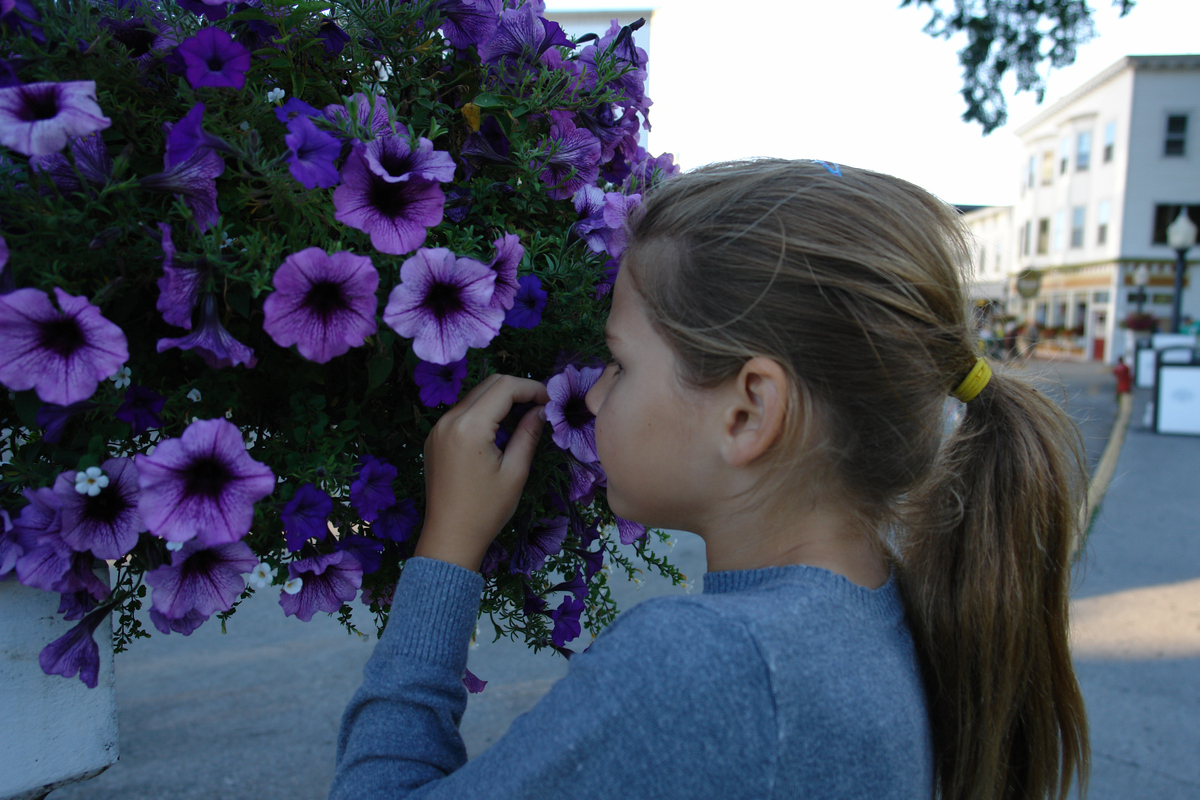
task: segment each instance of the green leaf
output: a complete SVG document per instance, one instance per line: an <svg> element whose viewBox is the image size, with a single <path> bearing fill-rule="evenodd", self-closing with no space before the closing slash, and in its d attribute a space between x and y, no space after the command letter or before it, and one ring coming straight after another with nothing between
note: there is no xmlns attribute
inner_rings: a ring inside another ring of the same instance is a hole
<svg viewBox="0 0 1200 800"><path fill-rule="evenodd" d="M388 379L393 367L393 357L391 351L385 351L373 357L368 363L368 390L379 387Z"/></svg>
<svg viewBox="0 0 1200 800"><path fill-rule="evenodd" d="M41 427L36 422L37 413L42 404L35 391L30 390L16 393L15 400L16 411L23 425L30 430L37 430Z"/></svg>
<svg viewBox="0 0 1200 800"><path fill-rule="evenodd" d="M505 100L502 96L488 92L482 92L476 96L472 102L476 105L482 108L503 108L506 104Z"/></svg>

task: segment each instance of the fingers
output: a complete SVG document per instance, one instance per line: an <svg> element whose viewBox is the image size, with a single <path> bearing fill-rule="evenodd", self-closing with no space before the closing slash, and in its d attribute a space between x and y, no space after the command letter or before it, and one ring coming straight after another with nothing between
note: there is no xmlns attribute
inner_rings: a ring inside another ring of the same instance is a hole
<svg viewBox="0 0 1200 800"><path fill-rule="evenodd" d="M538 406L526 412L513 434L504 453L500 469L512 479L519 480L522 486L528 475L534 454L543 431L545 420L545 406Z"/></svg>
<svg viewBox="0 0 1200 800"><path fill-rule="evenodd" d="M495 375L489 377L473 390L463 402L463 413L469 412L473 415L477 415L491 423L499 424L515 404L529 402L545 405L550 399L545 386L538 381L507 375Z"/></svg>

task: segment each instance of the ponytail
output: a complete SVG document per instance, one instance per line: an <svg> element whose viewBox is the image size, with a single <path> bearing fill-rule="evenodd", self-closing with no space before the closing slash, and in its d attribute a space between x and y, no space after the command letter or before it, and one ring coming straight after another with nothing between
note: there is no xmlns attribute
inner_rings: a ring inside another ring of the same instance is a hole
<svg viewBox="0 0 1200 800"><path fill-rule="evenodd" d="M1090 759L1084 703L1072 669L1068 640L1070 558L1086 492L1083 447L1078 429L1057 405L1026 382L997 374L977 398L967 404L963 419L942 450L931 479L911 495L900 553L902 585L926 680L936 757L936 778L941 800L1009 800L1066 797L1076 775L1083 793Z"/></svg>

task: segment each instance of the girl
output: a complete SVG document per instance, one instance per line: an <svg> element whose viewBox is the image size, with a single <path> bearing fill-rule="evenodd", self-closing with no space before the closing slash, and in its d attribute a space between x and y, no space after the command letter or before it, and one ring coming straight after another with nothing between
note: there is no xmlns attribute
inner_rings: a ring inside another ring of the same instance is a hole
<svg viewBox="0 0 1200 800"><path fill-rule="evenodd" d="M529 412L503 455L491 444L499 422L514 403L549 400L538 382L493 374L439 421L426 443L427 522L397 589L391 619L342 722L332 797L575 798L1064 798L1075 776L1084 784L1088 763L1087 724L1067 645L1069 555L1084 479L1078 431L1046 396L977 359L959 270L969 253L955 210L899 179L819 162L757 161L713 166L669 180L646 197L616 280L606 335L614 359L587 395L613 512L650 526L694 531L705 540L708 566L703 595L656 598L629 610L570 662L569 674L495 746L468 764L457 728L467 698L460 682L482 585L478 571L485 549L516 508L545 416L540 404Z"/></svg>

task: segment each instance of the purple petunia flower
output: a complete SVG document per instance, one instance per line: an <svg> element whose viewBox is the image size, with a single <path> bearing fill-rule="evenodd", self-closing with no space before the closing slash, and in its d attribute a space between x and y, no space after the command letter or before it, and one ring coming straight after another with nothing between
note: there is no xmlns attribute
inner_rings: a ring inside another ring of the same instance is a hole
<svg viewBox="0 0 1200 800"><path fill-rule="evenodd" d="M512 164L509 156L510 144L499 123L494 116L488 116L483 121L478 131L471 133L464 142L461 151L466 175L469 179L475 171L487 163L502 164Z"/></svg>
<svg viewBox="0 0 1200 800"><path fill-rule="evenodd" d="M95 495L81 494L77 489L76 480L78 473L74 471L63 472L56 478L53 489L61 504L61 534L63 542L77 552L89 551L99 559L120 559L137 544L138 534L147 529L138 512L139 491L137 470L131 458L113 458L105 461L100 468L108 478L108 484Z"/></svg>
<svg viewBox="0 0 1200 800"><path fill-rule="evenodd" d="M646 51L634 45L633 32L642 26L644 21L640 20L624 28L614 19L608 31L596 44L587 46L580 52L579 61L584 66L591 77L597 74L597 62L602 58L615 59L618 69L633 68L611 81L611 86L621 92L626 103L644 109L645 85L648 76L646 65L648 60Z"/></svg>
<svg viewBox="0 0 1200 800"><path fill-rule="evenodd" d="M489 545L485 553L479 570L482 575L489 575L497 570L509 557L507 552L504 547L494 540Z"/></svg>
<svg viewBox="0 0 1200 800"><path fill-rule="evenodd" d="M192 330L192 312L198 299L200 290L206 281L209 270L205 262L182 264L175 261L176 251L173 244L170 225L166 223L158 223L162 235L163 261L164 274L156 281L160 292L156 307L168 323L188 330Z"/></svg>
<svg viewBox="0 0 1200 800"><path fill-rule="evenodd" d="M69 631L45 647L39 654L39 665L46 675L60 675L68 678L78 674L81 681L90 688L97 687L100 658L98 646L94 638L94 632L110 612L111 608L103 608L91 613Z"/></svg>
<svg viewBox="0 0 1200 800"><path fill-rule="evenodd" d="M480 679L476 676L468 669L464 668L464 673L462 679L462 683L469 693L479 693L483 691L488 682Z"/></svg>
<svg viewBox="0 0 1200 800"><path fill-rule="evenodd" d="M220 28L207 27L180 43L177 49L186 66L186 78L193 89L204 87L224 87L241 90L245 83L245 74L250 67L251 59L249 50L234 41L230 35Z"/></svg>
<svg viewBox="0 0 1200 800"><path fill-rule="evenodd" d="M168 349L176 347L183 350L193 350L202 357L209 367L215 369L242 364L251 369L258 363L253 350L234 339L223 326L218 317L216 298L213 293L206 293L201 301L200 324L193 332L183 337L158 339L157 350L160 354Z"/></svg>
<svg viewBox="0 0 1200 800"><path fill-rule="evenodd" d="M550 401L546 406L546 417L553 429L552 439L557 446L570 452L580 462L587 464L598 460L595 444L595 418L585 404L585 395L604 371L600 367L579 369L569 364L562 372L550 378L547 384Z"/></svg>
<svg viewBox="0 0 1200 800"><path fill-rule="evenodd" d="M565 515L552 518L542 519L518 540L517 546L511 558L510 571L514 574L520 573L529 576L544 566L546 558L559 552L567 535L569 520Z"/></svg>
<svg viewBox="0 0 1200 800"><path fill-rule="evenodd" d="M191 210L198 229L203 232L221 217L216 201L217 193L216 178L223 174L225 167L224 161L211 148L197 148L186 160L166 168L164 172L144 177L140 180L140 186L149 190L175 194L183 200Z"/></svg>
<svg viewBox="0 0 1200 800"><path fill-rule="evenodd" d="M336 551L331 553L291 562L288 566L289 579L301 579L302 585L297 594L290 594L285 590L281 592L279 603L287 616L292 615L305 622L310 621L317 611L337 612L343 603L352 600L361 586L362 578L362 567L350 552Z"/></svg>
<svg viewBox="0 0 1200 800"><path fill-rule="evenodd" d="M380 511L378 518L372 524L371 529L374 534L380 538L401 542L408 540L420 522L420 515L411 499L406 498Z"/></svg>
<svg viewBox="0 0 1200 800"><path fill-rule="evenodd" d="M208 546L196 539L171 554L171 563L146 573L144 582L152 588L152 608L166 620L183 620L191 630L179 631L187 634L214 613L228 610L245 588L244 575L252 570L259 561L246 543L237 541Z"/></svg>
<svg viewBox="0 0 1200 800"><path fill-rule="evenodd" d="M358 468L357 477L350 485L350 502L364 521L371 522L377 518L381 510L395 504L396 500L392 485L398 474L397 467L368 455L363 457Z"/></svg>
<svg viewBox="0 0 1200 800"><path fill-rule="evenodd" d="M348 553L358 562L364 575L373 573L379 569L382 564L383 543L365 536L354 534L343 534L336 542L334 547L335 551Z"/></svg>
<svg viewBox="0 0 1200 800"><path fill-rule="evenodd" d="M310 482L300 487L281 512L287 549L292 552L299 551L307 541L314 539L320 541L325 539L328 533L327 519L333 508L332 497Z"/></svg>
<svg viewBox="0 0 1200 800"><path fill-rule="evenodd" d="M627 177L622 187L623 191L628 194L644 191L679 173L681 168L675 163L674 156L669 153L663 153L657 157L653 157L639 145L635 150L630 165L630 173Z"/></svg>
<svg viewBox="0 0 1200 800"><path fill-rule="evenodd" d="M346 98L346 104L328 104L322 111L325 118L341 126L353 128L350 124L352 109L358 126L370 134L369 139L395 134L389 116L389 105L385 97L379 96L371 98L361 92Z"/></svg>
<svg viewBox="0 0 1200 800"><path fill-rule="evenodd" d="M532 591L531 587L527 584L523 584L523 589L524 599L522 609L524 615L529 617L544 613L547 603L544 599Z"/></svg>
<svg viewBox="0 0 1200 800"><path fill-rule="evenodd" d="M0 508L0 579L12 571L18 558L23 554L24 549L18 541L14 532L14 527L7 511Z"/></svg>
<svg viewBox="0 0 1200 800"><path fill-rule="evenodd" d="M446 38L455 48L464 49L489 41L495 33L502 12L503 0L439 0L435 8L443 17L441 28Z"/></svg>
<svg viewBox="0 0 1200 800"><path fill-rule="evenodd" d="M530 275L521 277L519 281L520 288L517 293L513 307L506 314L504 323L512 327L523 329L531 329L540 324L542 312L547 302L547 293L541 289L541 282L536 276Z"/></svg>
<svg viewBox="0 0 1200 800"><path fill-rule="evenodd" d="M79 590L64 593L60 593L60 603L56 613L62 615L65 620L70 621L80 620L97 607L97 602L88 590Z"/></svg>
<svg viewBox="0 0 1200 800"><path fill-rule="evenodd" d="M326 53L332 55L338 55L351 40L350 36L332 21L327 19L318 28L317 37L323 41L323 48Z"/></svg>
<svg viewBox="0 0 1200 800"><path fill-rule="evenodd" d="M563 591L569 592L581 601L586 599L588 592L587 583L581 570L578 567L571 579L555 586L551 590L552 592Z"/></svg>
<svg viewBox="0 0 1200 800"><path fill-rule="evenodd" d="M273 276L274 292L265 300L263 329L283 348L296 344L301 355L312 362L324 363L364 343L366 337L376 332L378 274L370 258L345 251L328 254L320 247L309 247L287 257Z"/></svg>
<svg viewBox="0 0 1200 800"><path fill-rule="evenodd" d="M585 607L584 603L575 597L567 596L563 600L559 607L550 613L554 623L551 637L553 642L556 646L561 647L578 637L581 632L580 616Z"/></svg>
<svg viewBox="0 0 1200 800"><path fill-rule="evenodd" d="M632 544L638 540L644 538L647 533L647 529L644 525L618 517L616 520L620 542L626 545Z"/></svg>
<svg viewBox="0 0 1200 800"><path fill-rule="evenodd" d="M606 476L599 461L587 463L582 463L573 458L569 458L567 465L570 481L568 488L568 499L572 502L577 502L584 506L590 505L593 500L596 489L607 485Z"/></svg>
<svg viewBox="0 0 1200 800"><path fill-rule="evenodd" d="M109 127L112 120L103 116L96 99L96 85L93 80L58 83L37 83L0 88L0 143L24 155L35 156L48 155L62 150L70 137L83 137Z"/></svg>
<svg viewBox="0 0 1200 800"><path fill-rule="evenodd" d="M437 364L449 364L465 357L468 347L485 347L499 333L505 311L491 306L496 277L496 271L472 259L458 258L446 248L421 249L404 262L400 270L401 283L391 291L383 316L384 321L402 336L413 339L413 349L418 358Z"/></svg>
<svg viewBox="0 0 1200 800"><path fill-rule="evenodd" d="M64 406L45 402L39 409L36 418L37 425L43 429L43 440L53 444L59 441L66 425L73 415L97 407L94 403L83 401Z"/></svg>
<svg viewBox="0 0 1200 800"><path fill-rule="evenodd" d="M579 555L584 562L584 575L586 581L590 581L595 574L600 571L603 567L604 548L602 546L600 550L593 552L583 549L577 549L572 552Z"/></svg>
<svg viewBox="0 0 1200 800"><path fill-rule="evenodd" d="M415 179L444 183L453 181L456 164L449 152L433 150L433 142L423 137L418 138L415 151L410 145L407 129L403 126L399 126L402 135L385 135L364 144L362 152L370 171L390 184Z"/></svg>
<svg viewBox="0 0 1200 800"><path fill-rule="evenodd" d="M237 541L249 531L254 515L254 503L272 493L276 479L271 470L251 457L246 451L239 428L224 419L194 421L179 438L160 441L152 455L135 455L140 490L139 510L151 533L170 542L186 542L196 537L202 545L214 546Z"/></svg>
<svg viewBox="0 0 1200 800"><path fill-rule="evenodd" d="M340 154L341 144L336 137L317 128L308 116L299 115L287 123L289 133L283 138L289 149L289 170L293 177L307 189L327 188L337 185L340 176L334 164Z"/></svg>
<svg viewBox="0 0 1200 800"><path fill-rule="evenodd" d="M40 43L45 43L45 36L40 26L41 17L40 13L30 0L3 0L0 4L0 28L7 27L12 31L25 34Z"/></svg>
<svg viewBox="0 0 1200 800"><path fill-rule="evenodd" d="M440 223L443 217L445 196L437 183L418 178L392 182L372 171L366 157L364 144L355 144L340 173L341 183L334 191L335 219L351 227L369 234L373 246L381 252L396 255L406 253L418 247L425 241L427 229Z"/></svg>
<svg viewBox="0 0 1200 800"><path fill-rule="evenodd" d="M165 635L175 632L187 636L193 632L208 619L208 615L203 615L194 610L188 612L178 619L169 618L152 607L149 612L150 619L157 629Z"/></svg>
<svg viewBox="0 0 1200 800"><path fill-rule="evenodd" d="M134 385L127 390L123 402L114 413L116 417L130 425L134 436L140 435L148 430L163 427L163 422L158 415L163 410L166 401L164 397L140 385Z"/></svg>
<svg viewBox="0 0 1200 800"><path fill-rule="evenodd" d="M208 133L202 127L206 106L198 101L178 123L164 123L163 128L166 135L166 153L164 159L164 167L168 170L188 160L198 151L209 150L220 152L230 152L231 148L224 140Z"/></svg>
<svg viewBox="0 0 1200 800"><path fill-rule="evenodd" d="M426 406L432 408L442 404L451 405L456 403L461 389L461 385L467 374L467 359L464 358L449 364L441 365L420 360L414 370L414 381L420 387L419 400Z"/></svg>
<svg viewBox="0 0 1200 800"><path fill-rule="evenodd" d="M202 16L213 22L222 20L228 15L229 11L227 0L176 0L180 6L198 16Z"/></svg>
<svg viewBox="0 0 1200 800"><path fill-rule="evenodd" d="M106 17L99 20L99 27L108 31L114 41L125 47L131 60L142 65L147 65L170 47L176 45L176 39L173 29L161 20L153 16L135 17L128 20L119 20Z"/></svg>
<svg viewBox="0 0 1200 800"><path fill-rule="evenodd" d="M569 112L551 111L553 121L549 139L541 141L540 146L547 153L540 165L541 171L540 178L547 186L547 197L558 200L571 198L582 185L595 183L598 178L601 149L600 141L585 128L581 129L576 127Z"/></svg>
<svg viewBox="0 0 1200 800"><path fill-rule="evenodd" d="M519 265L524 256L525 250L516 234L506 234L492 243L495 248L495 255L489 265L496 274L495 288L491 303L492 307L507 311L512 308L519 289L517 273Z"/></svg>
<svg viewBox="0 0 1200 800"><path fill-rule="evenodd" d="M9 534L12 549L18 553L11 569L15 569L20 584L50 592L69 569L72 556L70 549L61 539L61 501L51 488L25 489L22 493L28 503L12 523L13 527Z"/></svg>
<svg viewBox="0 0 1200 800"><path fill-rule="evenodd" d="M35 156L30 158L30 165L37 171L48 175L58 190L64 194L83 191L85 187L80 180L80 176L88 183L102 186L106 184L113 168L113 161L100 134L93 134L83 138L70 138L68 145L72 155L73 162L60 152L44 156Z"/></svg>
<svg viewBox="0 0 1200 800"><path fill-rule="evenodd" d="M620 118L616 114L617 106L611 103L605 103L590 109L581 109L576 112L576 121L597 137L601 144L601 163L606 163L612 160L623 145L637 147L641 126L636 109L628 107L623 109Z"/></svg>
<svg viewBox="0 0 1200 800"><path fill-rule="evenodd" d="M100 310L84 297L71 296L56 286L55 293L60 309L54 308L48 295L37 289L20 289L0 297L0 382L15 392L33 388L44 402L65 406L90 398L100 383L121 368L129 357L126 337L120 328L102 316Z"/></svg>
<svg viewBox="0 0 1200 800"><path fill-rule="evenodd" d="M294 96L289 98L280 106L275 108L274 112L279 122L285 125L299 116L312 117L322 116L322 111Z"/></svg>
<svg viewBox="0 0 1200 800"><path fill-rule="evenodd" d="M518 8L508 8L504 10L493 35L479 44L478 50L480 61L498 70L502 79L509 82L518 82L523 73L536 66L542 54L552 46L570 46L571 42L566 37L559 25L542 17L532 3L524 3Z"/></svg>

